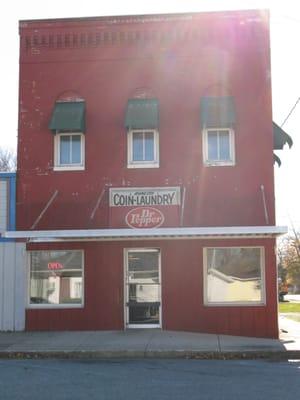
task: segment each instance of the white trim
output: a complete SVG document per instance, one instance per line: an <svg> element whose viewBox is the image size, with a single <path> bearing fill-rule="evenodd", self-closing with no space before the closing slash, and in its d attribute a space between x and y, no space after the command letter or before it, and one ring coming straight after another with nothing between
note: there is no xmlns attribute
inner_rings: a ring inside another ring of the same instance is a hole
<svg viewBox="0 0 300 400"><path fill-rule="evenodd" d="M162 277L161 270L161 249L159 248L151 247L147 248L143 247L137 248L138 247L129 248L124 248L123 250L124 268L123 266L124 276L123 280L124 286L124 294L123 299L124 303L124 329L128 329L161 328L162 326L162 288L161 275ZM160 303L159 310L159 324L129 324L129 315L128 313L129 309L127 305L127 301L129 296L129 291L128 293L129 285L127 284L128 264L128 252L154 252L158 253L159 285L160 289L159 290Z"/></svg>
<svg viewBox="0 0 300 400"><path fill-rule="evenodd" d="M67 132L57 131L55 135L54 136L54 163L53 170L56 171L69 171L84 170L85 168L85 135L81 132ZM75 135L80 136L81 160L81 162L76 164L73 163L69 164L60 164L59 160L60 150L60 138L63 136L77 136Z"/></svg>
<svg viewBox="0 0 300 400"><path fill-rule="evenodd" d="M235 164L235 139L234 130L230 128L220 128L217 127L213 128L207 128L203 129L203 144L202 148L203 152L203 162L205 166L234 166ZM209 131L225 131L229 132L229 142L230 160L209 160L208 155L208 135Z"/></svg>
<svg viewBox="0 0 300 400"><path fill-rule="evenodd" d="M45 249L33 250L27 251L27 282L26 305L26 309L64 309L75 308L80 309L84 308L85 304L85 275L85 253L83 249ZM82 299L81 303L59 304L45 304L41 303L37 304L33 303L30 303L30 280L31 258L31 253L38 252L42 252L47 250L47 252L54 251L80 251L82 255Z"/></svg>
<svg viewBox="0 0 300 400"><path fill-rule="evenodd" d="M131 324L126 326L125 325L125 329L146 329L161 328L161 325L159 324Z"/></svg>
<svg viewBox="0 0 300 400"><path fill-rule="evenodd" d="M131 229L129 228L115 229L58 230L24 231L10 231L4 232L2 236L6 238L21 239L30 239L37 242L76 241L93 240L105 241L122 240L135 239L133 240L144 239L196 239L200 238L204 239L233 238L259 238L274 237L282 235L288 232L287 226L240 226L238 227L188 227L166 228L143 228Z"/></svg>
<svg viewBox="0 0 300 400"><path fill-rule="evenodd" d="M157 130L153 129L136 129L132 130L129 130L127 136L127 168L159 168L159 134ZM154 160L152 161L133 161L133 134L139 132L144 133L148 132L153 133L154 143Z"/></svg>
<svg viewBox="0 0 300 400"><path fill-rule="evenodd" d="M266 306L266 287L265 264L265 248L262 246L217 246L211 247L204 247L203 250L203 305L206 307L216 307L253 306ZM249 301L215 302L208 301L207 296L207 249L231 249L234 248L247 248L251 249L256 248L260 249L260 261L261 287L261 301Z"/></svg>
<svg viewBox="0 0 300 400"><path fill-rule="evenodd" d="M63 166L64 167L55 166L54 168L53 166L53 171L81 171L85 170L85 167L83 166L75 166L73 167L69 166L71 167Z"/></svg>

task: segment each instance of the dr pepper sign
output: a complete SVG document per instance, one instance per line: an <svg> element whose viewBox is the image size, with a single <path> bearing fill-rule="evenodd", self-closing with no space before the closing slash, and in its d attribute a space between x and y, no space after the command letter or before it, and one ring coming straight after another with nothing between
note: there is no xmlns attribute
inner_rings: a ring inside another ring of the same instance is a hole
<svg viewBox="0 0 300 400"><path fill-rule="evenodd" d="M161 226L170 227L178 226L179 222L180 208L180 187L159 187L151 188L147 187L135 188L130 188L110 188L109 204L110 206L110 226L115 227L146 228L156 228Z"/></svg>

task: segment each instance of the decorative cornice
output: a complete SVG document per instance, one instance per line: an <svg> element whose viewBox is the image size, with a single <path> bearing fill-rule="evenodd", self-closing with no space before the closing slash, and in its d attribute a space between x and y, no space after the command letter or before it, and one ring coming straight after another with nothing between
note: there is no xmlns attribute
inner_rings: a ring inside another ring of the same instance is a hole
<svg viewBox="0 0 300 400"><path fill-rule="evenodd" d="M159 43L181 42L191 40L197 40L201 38L203 41L203 36L208 36L208 33L194 29L188 29L184 30L177 30L159 31L153 30L117 31L86 32L74 33L59 33L55 34L49 33L37 33L25 35L21 37L21 43L25 48L26 50L35 49L64 49L91 48L106 45L127 45L150 42Z"/></svg>

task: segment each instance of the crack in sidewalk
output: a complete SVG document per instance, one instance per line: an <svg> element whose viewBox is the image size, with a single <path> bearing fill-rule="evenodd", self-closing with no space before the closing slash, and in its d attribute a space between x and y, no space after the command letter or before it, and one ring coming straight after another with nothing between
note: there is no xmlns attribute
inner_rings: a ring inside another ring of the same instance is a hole
<svg viewBox="0 0 300 400"><path fill-rule="evenodd" d="M221 348L220 339L220 335L217 335L218 347L218 352L221 353Z"/></svg>
<svg viewBox="0 0 300 400"><path fill-rule="evenodd" d="M145 358L148 351L150 343L152 340L154 335L154 331L153 333L152 331L149 339L146 344L144 352L144 356Z"/></svg>

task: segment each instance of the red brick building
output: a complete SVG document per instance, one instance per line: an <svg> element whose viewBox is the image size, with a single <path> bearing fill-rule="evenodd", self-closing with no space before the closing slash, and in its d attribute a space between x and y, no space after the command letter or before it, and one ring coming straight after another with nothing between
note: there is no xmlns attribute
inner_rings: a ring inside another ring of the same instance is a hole
<svg viewBox="0 0 300 400"><path fill-rule="evenodd" d="M273 162L273 140L268 13L263 10L213 13L135 16L28 21L20 22L20 92L17 196L17 237L28 238L28 286L26 324L27 330L118 330L141 327L265 337L278 337L275 237L285 231L275 225Z"/></svg>

